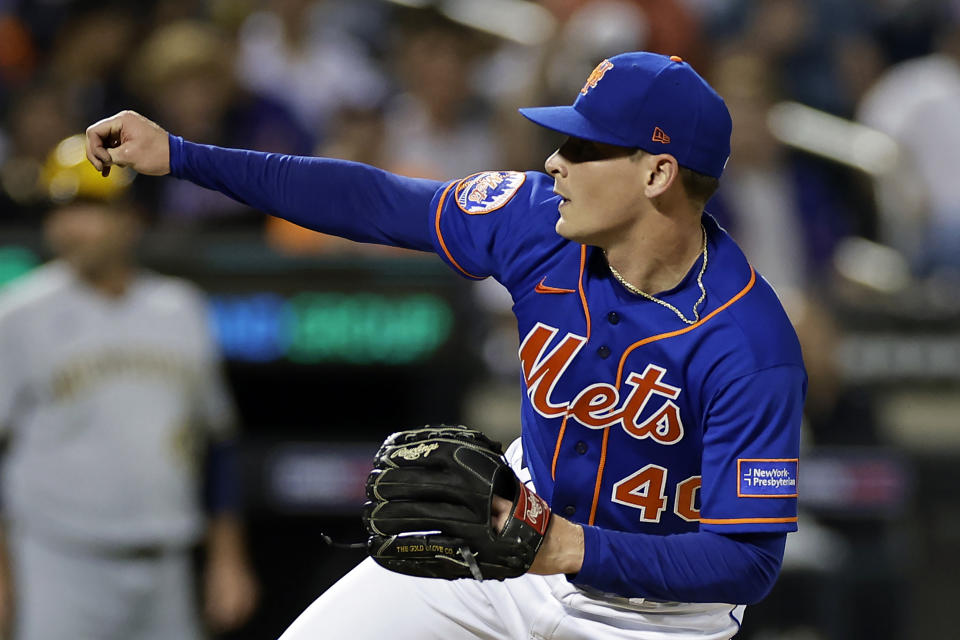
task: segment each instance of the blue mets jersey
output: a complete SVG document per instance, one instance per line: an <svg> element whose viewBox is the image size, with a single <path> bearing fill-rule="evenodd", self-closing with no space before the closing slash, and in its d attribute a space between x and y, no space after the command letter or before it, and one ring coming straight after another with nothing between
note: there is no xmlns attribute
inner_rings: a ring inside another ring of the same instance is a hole
<svg viewBox="0 0 960 640"><path fill-rule="evenodd" d="M798 340L772 288L755 272L727 233L706 213L702 218L708 249L677 287L657 296L680 309L691 310L701 294L696 280L706 259L702 282L706 293L699 320L688 326L670 309L629 292L612 276L601 250L564 239L555 232L559 200L549 175L490 170L448 183L405 178L364 165L344 161L276 155L196 145L171 136L171 172L307 227L360 241L394 245L438 253L457 273L471 280L493 276L511 292L518 322L523 392L522 435L524 457L538 491L557 513L584 525L584 566L573 580L608 592L690 602L751 602L762 596L779 566L786 532L796 530L799 432L806 381ZM717 586L730 565L714 559L727 552L738 559L748 578L733 576L722 590ZM761 591L737 590L748 582Z"/></svg>
<svg viewBox="0 0 960 640"><path fill-rule="evenodd" d="M707 267L701 280L707 293L699 322L687 326L671 309L629 292L611 274L601 250L566 240L556 234L558 196L552 192L553 179L541 173L485 172L446 186L433 200L433 232L437 251L457 272L468 278L496 277L512 294L520 335L520 359L524 380L522 439L525 457L538 490L558 512L579 523L620 530L663 534L709 529L725 532L791 531L796 529L799 428L806 380L798 340L773 290L751 267L731 238L708 214L701 219L707 235ZM696 281L703 255L679 285L658 297L680 309L692 309L701 293Z"/></svg>

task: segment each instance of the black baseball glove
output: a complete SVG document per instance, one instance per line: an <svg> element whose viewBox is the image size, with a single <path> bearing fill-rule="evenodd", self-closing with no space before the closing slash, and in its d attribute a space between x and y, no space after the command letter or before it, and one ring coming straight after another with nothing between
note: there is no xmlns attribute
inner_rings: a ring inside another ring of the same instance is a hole
<svg viewBox="0 0 960 640"><path fill-rule="evenodd" d="M366 483L367 502L362 516L368 535L368 551L378 564L393 571L414 576L444 578L502 579L521 575L529 569L543 541L551 513L546 503L521 483L503 457L501 445L489 439L481 432L462 426L441 425L398 432L388 438L377 453L374 467ZM501 532L495 532L491 525L492 499L495 494L513 502L511 513Z"/></svg>

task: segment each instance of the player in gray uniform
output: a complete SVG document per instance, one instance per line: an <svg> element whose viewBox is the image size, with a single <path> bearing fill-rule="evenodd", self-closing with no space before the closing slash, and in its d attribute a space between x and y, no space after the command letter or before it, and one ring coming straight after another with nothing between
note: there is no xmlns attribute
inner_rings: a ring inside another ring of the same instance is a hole
<svg viewBox="0 0 960 640"><path fill-rule="evenodd" d="M208 521L200 502L204 453L222 455L233 433L235 413L219 369L218 352L210 336L202 294L187 282L139 270L132 259L140 223L127 204L86 197L81 187L89 178L81 144L76 166L63 169L77 172L81 197L54 208L44 224L48 240L58 258L9 286L0 296L0 428L8 440L2 478L3 512L13 600L13 637L23 640L81 639L100 640L188 640L204 636L193 590L191 550L207 535L206 598L208 620L216 629L238 625L252 611L256 591L236 516L222 500Z"/></svg>

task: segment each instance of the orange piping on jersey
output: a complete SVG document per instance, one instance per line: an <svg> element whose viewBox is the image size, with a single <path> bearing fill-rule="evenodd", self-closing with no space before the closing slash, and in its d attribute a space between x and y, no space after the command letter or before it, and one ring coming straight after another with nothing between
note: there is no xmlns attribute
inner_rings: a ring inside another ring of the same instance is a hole
<svg viewBox="0 0 960 640"><path fill-rule="evenodd" d="M588 525L593 526L595 520L605 463L606 454L609 435L611 430L608 428L603 430L603 436L600 460L597 472L594 494L589 518Z"/></svg>
<svg viewBox="0 0 960 640"><path fill-rule="evenodd" d="M580 271L579 272L578 287L579 293L584 311L586 324L586 337L588 341L591 334L591 321L588 304L586 298L583 286L583 282L586 260L586 255L587 249L586 245L581 245Z"/></svg>
<svg viewBox="0 0 960 640"><path fill-rule="evenodd" d="M551 468L551 475L554 480L556 479L556 466L560 450L562 440L564 436L567 420L570 414L565 414L562 421L557 440Z"/></svg>
<svg viewBox="0 0 960 640"><path fill-rule="evenodd" d="M440 225L440 221L443 204L448 193L455 183L451 183L446 188L440 197L436 212L435 221L435 228L438 239L445 254L451 263L463 274L472 279L481 280L486 278L472 274L465 270L453 257L447 247L443 238Z"/></svg>
<svg viewBox="0 0 960 640"><path fill-rule="evenodd" d="M625 350L621 358L618 368L616 380L616 386L620 387L623 368L627 357L632 350L653 342L683 334L701 326L713 317L725 310L751 290L755 283L756 279L755 271L751 265L751 275L749 280L745 287L725 303L704 317L699 321L684 328L669 332L648 337L641 340L633 344Z"/></svg>
<svg viewBox="0 0 960 640"><path fill-rule="evenodd" d="M792 523L798 521L798 517L788 517L784 518L741 518L723 519L701 518L700 521L701 524L716 524L721 525L763 523Z"/></svg>

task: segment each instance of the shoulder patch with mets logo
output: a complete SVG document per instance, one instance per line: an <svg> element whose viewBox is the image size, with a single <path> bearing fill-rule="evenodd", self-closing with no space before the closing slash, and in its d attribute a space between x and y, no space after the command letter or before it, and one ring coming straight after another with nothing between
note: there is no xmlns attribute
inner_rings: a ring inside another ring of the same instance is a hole
<svg viewBox="0 0 960 640"><path fill-rule="evenodd" d="M490 213L504 206L515 195L526 179L526 174L515 171L488 171L471 175L461 180L457 185L455 191L455 197L458 207L466 213L473 215Z"/></svg>

